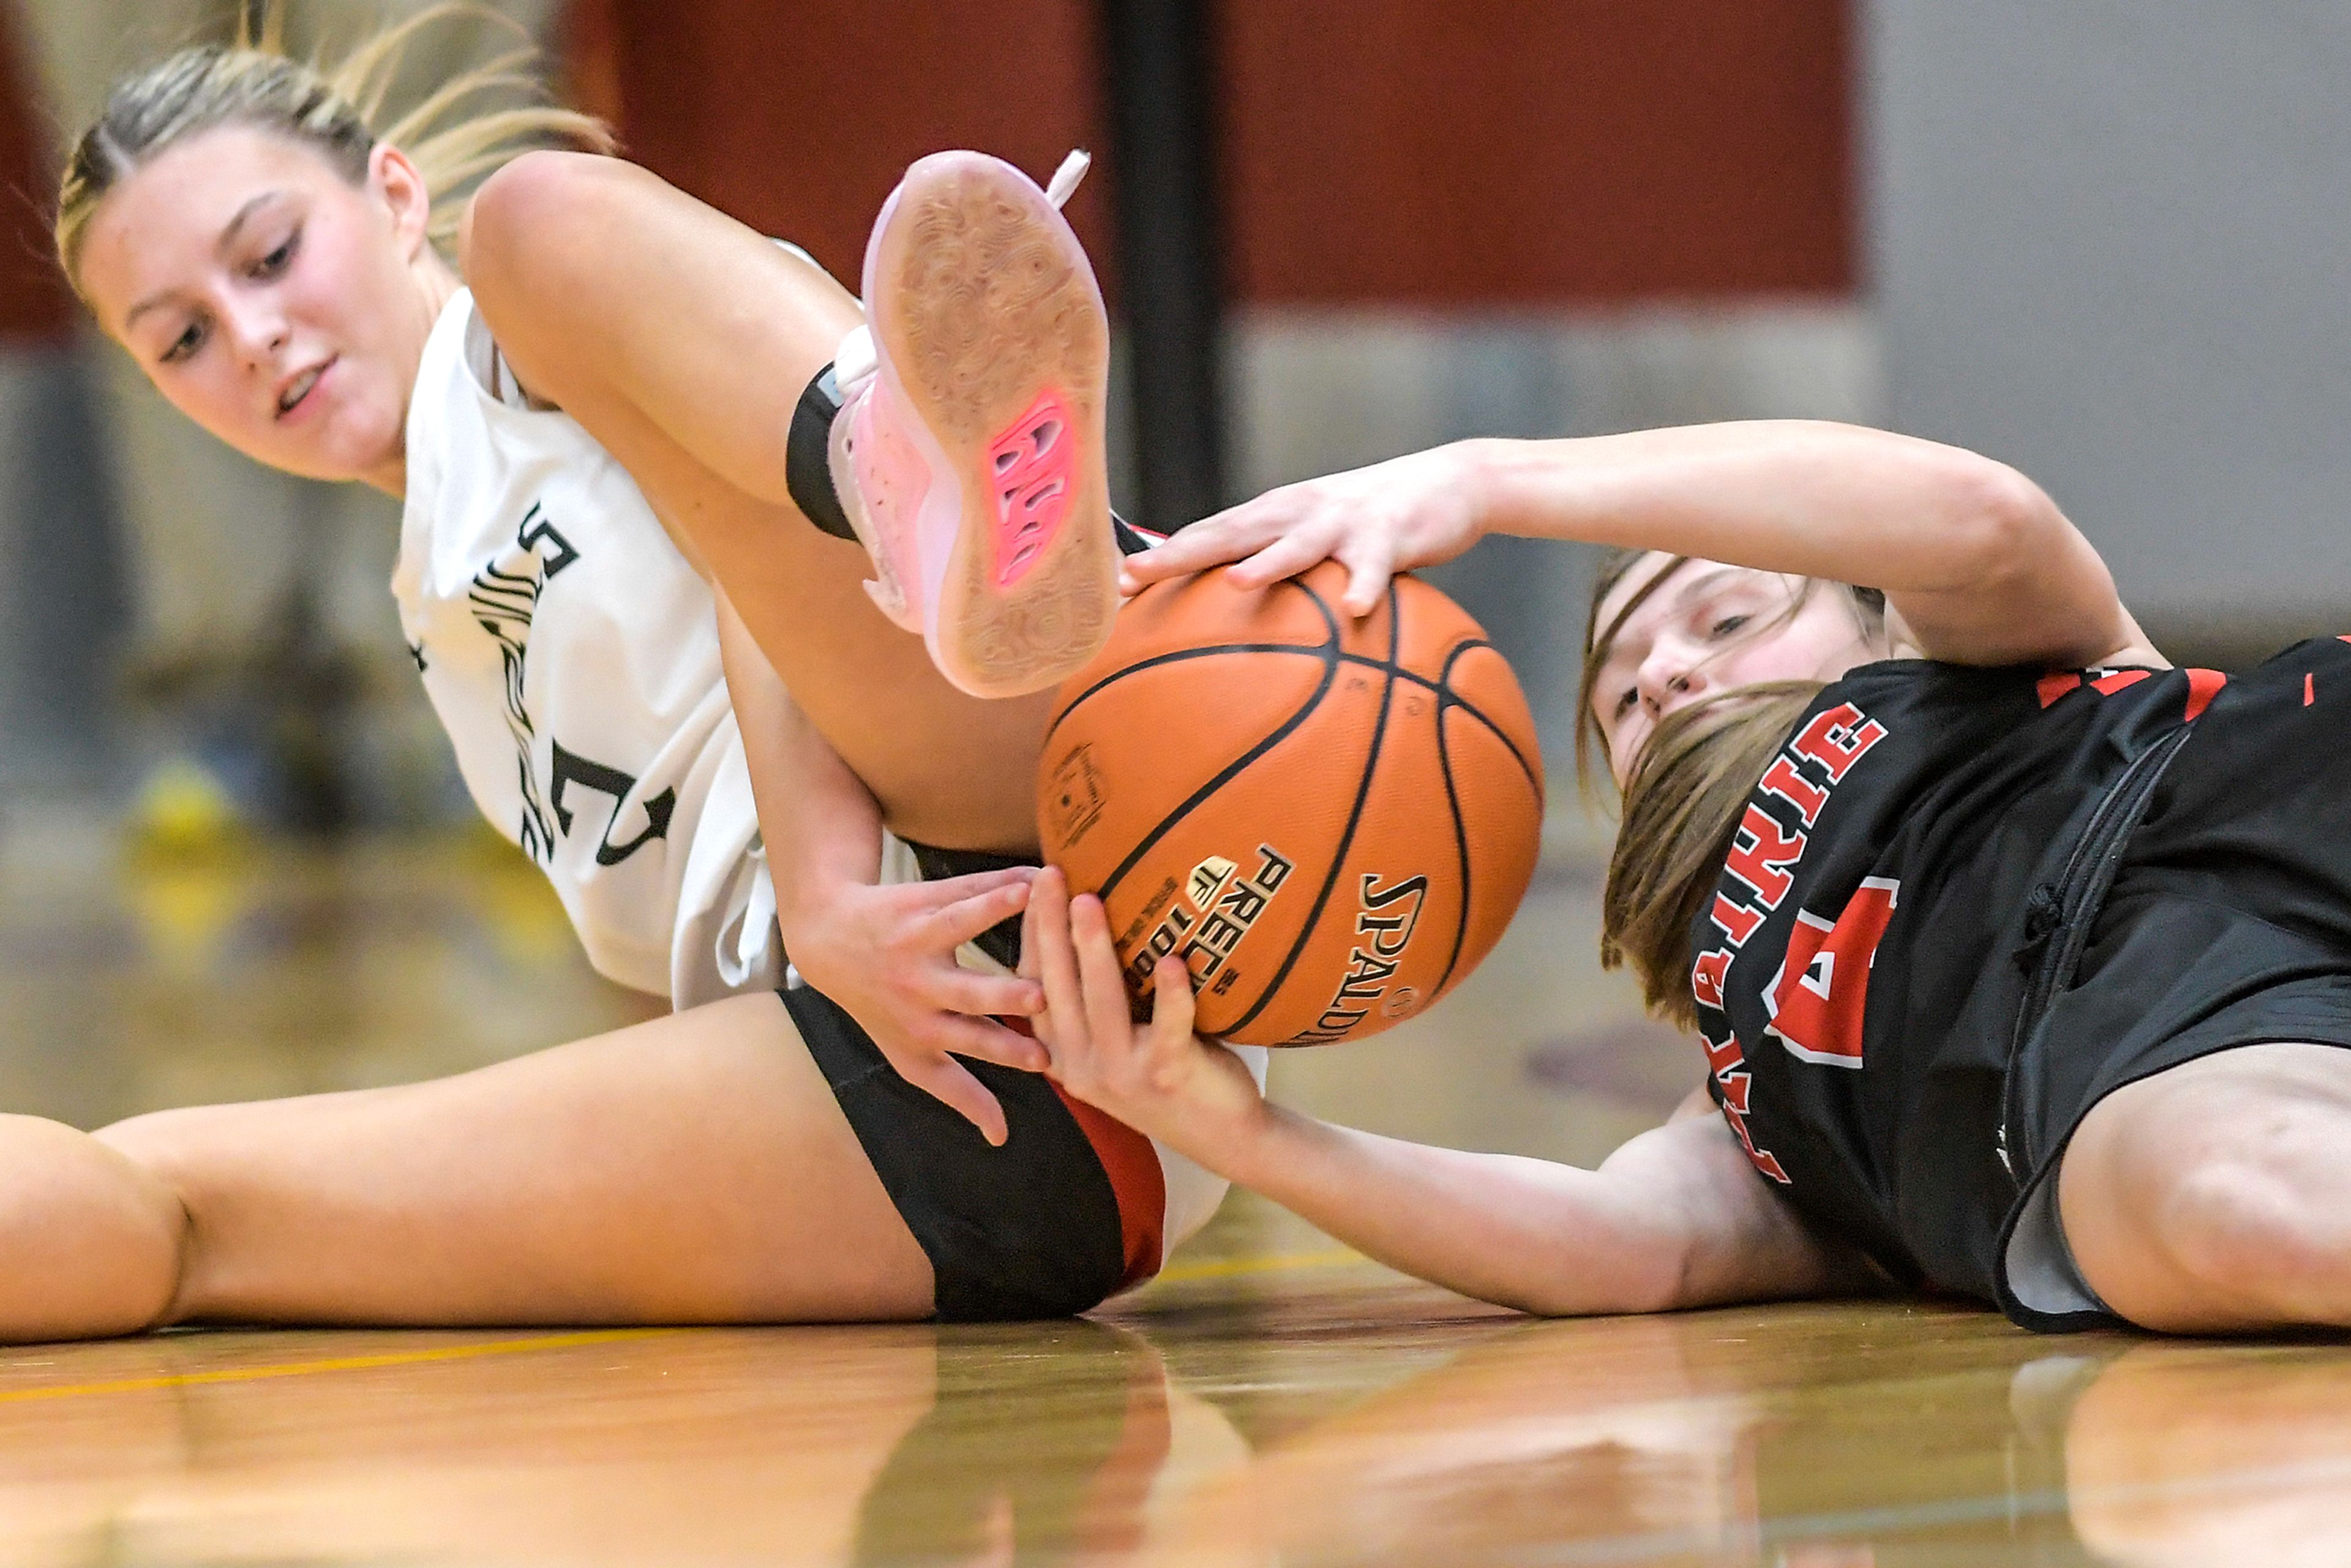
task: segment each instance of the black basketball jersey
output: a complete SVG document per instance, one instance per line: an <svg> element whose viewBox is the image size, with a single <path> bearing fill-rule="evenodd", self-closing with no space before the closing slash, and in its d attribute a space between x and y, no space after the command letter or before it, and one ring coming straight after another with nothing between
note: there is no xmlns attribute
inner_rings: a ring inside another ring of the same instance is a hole
<svg viewBox="0 0 2351 1568"><path fill-rule="evenodd" d="M1857 1244L1895 1275L1993 1300L1999 1237L2026 1176L2002 1145L2003 1077L2036 944L2027 920L2035 891L2055 883L2090 818L2131 762L2198 715L2224 681L2211 671L1987 669L1900 659L1864 666L1826 688L1795 727L1750 796L1711 904L1692 925L1692 982L1717 1103L1759 1172L1828 1232Z"/></svg>

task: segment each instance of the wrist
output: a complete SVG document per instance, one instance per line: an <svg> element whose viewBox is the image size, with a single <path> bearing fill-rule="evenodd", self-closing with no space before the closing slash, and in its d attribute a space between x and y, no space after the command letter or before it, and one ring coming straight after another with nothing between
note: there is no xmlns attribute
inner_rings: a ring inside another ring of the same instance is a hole
<svg viewBox="0 0 2351 1568"><path fill-rule="evenodd" d="M1447 465L1444 484L1464 507L1472 534L1480 538L1496 531L1495 521L1502 506L1504 484L1512 461L1513 449L1524 444L1501 438L1474 437L1455 442L1437 450Z"/></svg>
<svg viewBox="0 0 2351 1568"><path fill-rule="evenodd" d="M1233 1115L1213 1119L1189 1118L1186 1131L1200 1146L1189 1149L1165 1139L1195 1160L1241 1186L1259 1191L1280 1164L1280 1149L1285 1134L1292 1134L1297 1118L1259 1096L1235 1109Z"/></svg>
<svg viewBox="0 0 2351 1568"><path fill-rule="evenodd" d="M778 926L789 951L820 950L826 946L826 937L840 926L838 913L842 896L859 884L851 877L803 873L788 881L779 875L775 878Z"/></svg>

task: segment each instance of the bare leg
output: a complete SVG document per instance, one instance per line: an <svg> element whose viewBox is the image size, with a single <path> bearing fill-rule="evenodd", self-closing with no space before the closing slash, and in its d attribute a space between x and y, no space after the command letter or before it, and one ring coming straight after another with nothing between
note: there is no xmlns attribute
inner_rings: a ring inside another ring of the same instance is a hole
<svg viewBox="0 0 2351 1568"><path fill-rule="evenodd" d="M450 1079L402 1087L158 1113L88 1135L24 1117L1 1122L0 1341L91 1336L192 1321L408 1325L565 1322L785 1322L917 1319L932 1312L932 1273L774 996L734 999Z"/></svg>
<svg viewBox="0 0 2351 1568"><path fill-rule="evenodd" d="M2351 1051L2321 1045L2283 1043L2241 1047L2194 1061L2116 1092L2095 1107L2074 1135L2061 1167L2060 1207L2068 1239L2086 1280L2116 1312L2145 1327L2179 1333L2243 1332L2294 1324L2351 1325Z"/></svg>
<svg viewBox="0 0 2351 1568"><path fill-rule="evenodd" d="M627 468L674 538L725 591L802 710L882 803L886 823L906 836L947 846L1019 851L1034 847L1033 769L1050 694L987 703L956 691L934 669L920 640L886 622L861 586L872 570L862 549L817 531L792 507L785 476L785 434L799 395L862 316L841 287L758 234L620 160L543 152L511 163L483 188L469 214L465 263L480 308L525 385L569 411Z"/></svg>

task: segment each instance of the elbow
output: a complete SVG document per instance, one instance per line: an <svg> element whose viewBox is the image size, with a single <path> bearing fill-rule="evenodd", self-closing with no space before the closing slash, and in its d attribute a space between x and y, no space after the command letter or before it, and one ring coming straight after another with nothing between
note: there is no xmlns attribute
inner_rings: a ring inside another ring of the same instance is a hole
<svg viewBox="0 0 2351 1568"><path fill-rule="evenodd" d="M1643 1315L1674 1311L1691 1304L1690 1260L1677 1249L1663 1249L1617 1259L1607 1268L1576 1267L1573 1260L1522 1290L1496 1292L1489 1298L1498 1304L1541 1317Z"/></svg>
<svg viewBox="0 0 2351 1568"><path fill-rule="evenodd" d="M1954 552L1955 579L1970 584L1994 583L2033 570L2046 553L2053 530L2069 528L2054 502L2040 486L2011 465L1969 453L1948 477L1944 525Z"/></svg>
<svg viewBox="0 0 2351 1568"><path fill-rule="evenodd" d="M548 281L539 270L550 257L582 255L582 244L599 225L599 215L625 165L598 154L544 149L525 152L500 167L481 184L467 204L460 224L458 247L461 272L478 296L513 295L525 277L535 277L542 288Z"/></svg>

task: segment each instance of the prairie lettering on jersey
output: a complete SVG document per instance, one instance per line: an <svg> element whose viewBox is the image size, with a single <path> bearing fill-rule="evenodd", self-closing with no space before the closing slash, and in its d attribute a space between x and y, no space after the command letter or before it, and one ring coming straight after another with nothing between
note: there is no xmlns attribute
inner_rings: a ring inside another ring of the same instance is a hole
<svg viewBox="0 0 2351 1568"><path fill-rule="evenodd" d="M1800 863L1834 790L1888 731L1849 701L1813 716L1766 768L1737 828L1707 921L1716 939L1695 957L1690 977L1715 1098L1753 1166L1783 1186L1791 1179L1777 1156L1756 1144L1749 1125L1751 1073L1728 1013L1725 990L1733 958L1790 895ZM1796 911L1785 959L1763 992L1771 1035L1801 1060L1831 1066L1859 1067L1868 967L1900 894L1897 882L1871 877L1840 912Z"/></svg>

